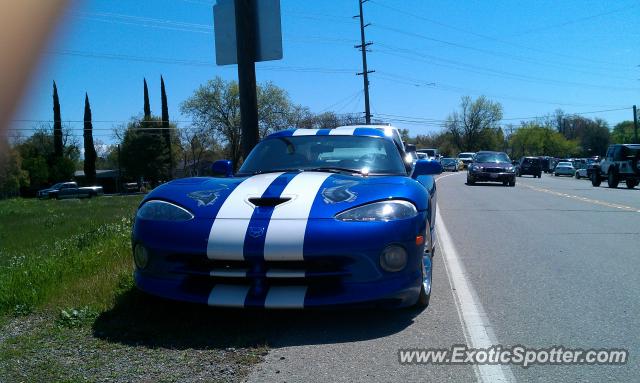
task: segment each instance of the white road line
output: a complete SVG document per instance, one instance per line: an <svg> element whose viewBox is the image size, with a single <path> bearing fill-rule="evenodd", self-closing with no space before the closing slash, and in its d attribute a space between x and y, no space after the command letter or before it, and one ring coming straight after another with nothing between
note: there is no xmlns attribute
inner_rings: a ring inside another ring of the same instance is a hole
<svg viewBox="0 0 640 383"><path fill-rule="evenodd" d="M535 191L547 193L558 196L577 200L597 205L613 208L631 211L640 213L640 210L634 207L602 201L581 196L564 193L548 189L532 186L525 183L520 184L525 187Z"/></svg>
<svg viewBox="0 0 640 383"><path fill-rule="evenodd" d="M437 239L447 272L459 315L465 331L465 337L469 346L475 348L487 348L497 344L495 336L488 318L476 294L466 276L465 270L454 247L453 243L440 214L440 209L436 208L436 221ZM478 365L474 370L480 382L515 382L515 377L509 366L503 365Z"/></svg>
<svg viewBox="0 0 640 383"><path fill-rule="evenodd" d="M442 175L441 175L438 177L436 177L436 181L437 181L444 178L455 175L462 174L457 172L451 172L453 173Z"/></svg>

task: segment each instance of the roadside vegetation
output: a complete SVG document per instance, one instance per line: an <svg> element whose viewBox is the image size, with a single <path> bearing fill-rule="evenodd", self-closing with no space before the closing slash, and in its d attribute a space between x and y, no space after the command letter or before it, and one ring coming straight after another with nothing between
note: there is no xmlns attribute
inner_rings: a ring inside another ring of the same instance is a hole
<svg viewBox="0 0 640 383"><path fill-rule="evenodd" d="M144 295L136 290L133 283L130 238L131 223L141 196L117 196L83 200L45 201L18 199L0 201L0 382L35 382L54 381L73 382L96 381L237 381L246 375L249 366L259 361L266 352L264 335L260 331L261 326L248 318L235 314L220 316L207 307L169 302ZM242 321L249 321L250 326L242 326Z"/></svg>

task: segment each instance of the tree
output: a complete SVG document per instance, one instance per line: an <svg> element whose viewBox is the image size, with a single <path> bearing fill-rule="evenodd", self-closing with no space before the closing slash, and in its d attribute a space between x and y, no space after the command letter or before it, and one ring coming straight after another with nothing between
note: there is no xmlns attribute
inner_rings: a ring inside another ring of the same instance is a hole
<svg viewBox="0 0 640 383"><path fill-rule="evenodd" d="M240 166L241 158L240 141L241 143L240 106L238 84L234 81L225 81L218 76L198 88L191 97L182 103L181 108L182 113L191 116L194 123L194 127L204 129L226 146L226 150L236 169ZM295 120L300 115L296 115L293 107L286 92L270 83L257 86L258 96L259 128L262 137L274 130L288 127L288 123Z"/></svg>
<svg viewBox="0 0 640 383"><path fill-rule="evenodd" d="M161 103L162 133L165 143L165 149L168 155L167 157L168 161L168 179L171 179L173 174L173 157L172 142L171 138L172 134L170 127L169 120L169 115L168 110L167 99L163 77L161 75Z"/></svg>
<svg viewBox="0 0 640 383"><path fill-rule="evenodd" d="M498 124L502 117L502 107L500 103L490 101L484 96L480 96L477 100L473 101L468 95L461 98L460 110L454 112L448 116L445 125L445 129L450 135L458 149L462 151L468 151L489 150L494 148L495 143L495 139L489 137L497 135ZM489 147L483 145L493 145Z"/></svg>
<svg viewBox="0 0 640 383"><path fill-rule="evenodd" d="M536 122L522 122L520 126L510 137L510 144L512 148L511 157L518 158L522 156L534 156L547 155L557 157L570 157L578 154L580 150L577 141L568 140L556 130L549 126L543 126Z"/></svg>
<svg viewBox="0 0 640 383"><path fill-rule="evenodd" d="M28 173L22 169L22 160L18 151L10 147L5 137L0 136L0 198L5 198L19 195L20 188L28 187L29 183Z"/></svg>
<svg viewBox="0 0 640 383"><path fill-rule="evenodd" d="M121 165L127 178L138 181L143 178L153 184L166 180L166 176L168 172L167 161L168 154L165 148L165 143L161 133L162 122L160 118L152 116L150 119L140 120L132 120L127 126L121 145ZM171 126L171 130L175 130L176 126Z"/></svg>
<svg viewBox="0 0 640 383"><path fill-rule="evenodd" d="M47 124L36 128L36 132L32 136L17 144L15 148L19 153L22 160L22 169L28 172L30 190L38 189L51 183L70 180L75 170L75 165L79 159L80 155L79 144L68 128L63 128L62 132L63 144L63 153L62 157L57 157L54 150L54 137L51 132L51 126Z"/></svg>
<svg viewBox="0 0 640 383"><path fill-rule="evenodd" d="M55 81L53 83L53 106L54 120L53 133L54 139L53 141L55 157L60 158L63 156L63 140L62 127L60 106L57 88Z"/></svg>
<svg viewBox="0 0 640 383"><path fill-rule="evenodd" d="M632 143L634 139L634 125L633 121L624 121L615 125L611 134L611 143L621 144L626 143Z"/></svg>
<svg viewBox="0 0 640 383"><path fill-rule="evenodd" d="M151 118L151 113L148 88L146 78L143 79L144 87L144 104L143 108L144 112L144 119L146 120Z"/></svg>
<svg viewBox="0 0 640 383"><path fill-rule="evenodd" d="M91 184L95 182L96 176L96 162L97 156L93 139L92 116L88 96L88 94L85 94L84 123L83 135L84 141L84 171L87 182Z"/></svg>

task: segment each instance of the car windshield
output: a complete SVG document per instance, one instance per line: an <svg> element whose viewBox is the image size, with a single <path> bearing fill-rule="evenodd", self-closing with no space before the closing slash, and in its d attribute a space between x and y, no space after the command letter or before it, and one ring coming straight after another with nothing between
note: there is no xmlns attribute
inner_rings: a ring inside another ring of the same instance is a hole
<svg viewBox="0 0 640 383"><path fill-rule="evenodd" d="M463 159L469 159L473 157L473 153L460 153L458 156L458 158Z"/></svg>
<svg viewBox="0 0 640 383"><path fill-rule="evenodd" d="M569 162L561 162L556 166L563 167L572 167L573 165Z"/></svg>
<svg viewBox="0 0 640 383"><path fill-rule="evenodd" d="M301 136L281 137L264 140L253 150L239 170L239 175L246 175L287 170L319 170L324 171L341 170L357 172L366 172L373 175L377 174L392 175L406 175L406 169L399 151L391 140L377 137L353 136L339 136Z"/></svg>
<svg viewBox="0 0 640 383"><path fill-rule="evenodd" d="M451 158L446 158L442 160L442 164L444 165L453 164L457 161L456 160Z"/></svg>
<svg viewBox="0 0 640 383"><path fill-rule="evenodd" d="M49 188L54 189L58 189L64 184L62 183L58 183L53 185Z"/></svg>
<svg viewBox="0 0 640 383"><path fill-rule="evenodd" d="M510 163L509 157L504 153L479 153L475 155L474 161L478 163Z"/></svg>

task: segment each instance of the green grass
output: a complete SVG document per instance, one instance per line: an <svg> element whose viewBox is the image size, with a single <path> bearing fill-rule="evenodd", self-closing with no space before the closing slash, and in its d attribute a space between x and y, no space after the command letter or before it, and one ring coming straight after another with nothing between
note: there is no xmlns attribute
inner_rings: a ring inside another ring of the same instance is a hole
<svg viewBox="0 0 640 383"><path fill-rule="evenodd" d="M136 196L106 197L85 200L45 201L20 199L0 201L0 316L12 313L23 314L42 307L78 307L89 306L97 310L104 310L112 305L120 285L129 284L132 265L130 254L130 234L132 219L142 197Z"/></svg>

